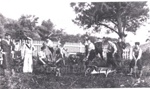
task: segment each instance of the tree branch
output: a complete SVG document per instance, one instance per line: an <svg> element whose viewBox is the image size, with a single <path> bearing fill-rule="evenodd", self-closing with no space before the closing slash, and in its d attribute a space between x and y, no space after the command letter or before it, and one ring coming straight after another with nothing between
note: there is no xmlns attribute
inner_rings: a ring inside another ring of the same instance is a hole
<svg viewBox="0 0 150 89"><path fill-rule="evenodd" d="M105 24L101 23L98 23L98 25L101 25L106 27L107 28L108 28L113 31L119 35L119 33L114 29Z"/></svg>
<svg viewBox="0 0 150 89"><path fill-rule="evenodd" d="M114 22L116 21L114 21L110 19L110 20L113 24L117 26L117 23Z"/></svg>

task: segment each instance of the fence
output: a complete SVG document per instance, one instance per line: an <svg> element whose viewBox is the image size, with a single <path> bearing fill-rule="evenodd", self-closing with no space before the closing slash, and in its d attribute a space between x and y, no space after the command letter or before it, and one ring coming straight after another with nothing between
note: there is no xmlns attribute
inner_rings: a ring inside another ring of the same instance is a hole
<svg viewBox="0 0 150 89"><path fill-rule="evenodd" d="M81 44L83 43L72 43L66 42L64 46L64 48L66 48L68 52L68 53L73 54L78 52L82 52L83 54L84 50L84 45ZM36 50L33 54L35 56L37 56L38 51L39 52L42 45L43 41L33 41L33 44ZM57 44L57 42L54 42L54 46L58 45Z"/></svg>
<svg viewBox="0 0 150 89"><path fill-rule="evenodd" d="M66 48L68 52L68 53L73 54L79 52L83 53L85 49L84 50L84 45L81 43L71 43L67 42L66 44L65 42L64 48ZM33 41L33 43L35 47L36 51L32 54L35 56L37 56L38 52L39 52L42 45L43 41ZM122 55L124 59L131 59L132 58L130 49L128 47L127 49L123 50L123 55ZM106 48L104 48L103 56L106 58L106 54L107 52ZM54 46L56 46L57 42L54 42Z"/></svg>

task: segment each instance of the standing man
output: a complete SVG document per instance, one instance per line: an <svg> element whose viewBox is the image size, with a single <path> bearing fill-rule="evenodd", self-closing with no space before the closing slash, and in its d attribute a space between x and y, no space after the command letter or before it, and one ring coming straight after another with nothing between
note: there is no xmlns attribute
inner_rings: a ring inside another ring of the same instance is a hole
<svg viewBox="0 0 150 89"><path fill-rule="evenodd" d="M108 49L107 56L107 64L108 66L112 65L112 69L116 69L117 67L116 61L115 58L117 52L117 48L115 44L116 43L114 43L111 41L110 40L109 38L105 40L104 43L106 43L108 46L107 51Z"/></svg>
<svg viewBox="0 0 150 89"><path fill-rule="evenodd" d="M23 70L24 73L32 73L33 71L33 65L32 54L34 50L34 48L32 44L32 39L29 37L27 37L27 43L25 45L25 51L24 49L25 53L24 51L24 57Z"/></svg>
<svg viewBox="0 0 150 89"><path fill-rule="evenodd" d="M132 74L135 70L137 72L136 70L138 69L138 73L139 72L137 76L139 78L137 80L139 81L136 83L140 83L140 78L142 74L142 59L141 61L142 53L142 49L139 47L140 43L139 42L135 42L135 47L133 49L132 53L133 59L131 60L130 67L130 73L127 75L132 75ZM135 74L137 74L136 72ZM137 69L136 68L137 66Z"/></svg>
<svg viewBox="0 0 150 89"><path fill-rule="evenodd" d="M10 34L6 33L4 39L2 39L1 43L1 47L3 51L3 64L2 65L4 69L4 76L5 76L7 80L7 84L9 89L13 89L11 87L11 81L12 83L11 77L14 75L15 71L14 73L13 62L12 55L14 52L13 53L14 49L14 46L12 40L11 42L11 38Z"/></svg>
<svg viewBox="0 0 150 89"><path fill-rule="evenodd" d="M95 50L95 46L94 43L91 42L91 40L88 40L88 53L86 57L87 60L85 64L87 66L96 56Z"/></svg>
<svg viewBox="0 0 150 89"><path fill-rule="evenodd" d="M4 54L3 58L4 56L3 62L3 66L5 74L5 76L10 76L12 72L13 73L14 73L13 64L12 54L14 51L14 46L12 41L11 43L11 38L10 34L6 33L5 36L5 37L1 42L1 47L3 51Z"/></svg>

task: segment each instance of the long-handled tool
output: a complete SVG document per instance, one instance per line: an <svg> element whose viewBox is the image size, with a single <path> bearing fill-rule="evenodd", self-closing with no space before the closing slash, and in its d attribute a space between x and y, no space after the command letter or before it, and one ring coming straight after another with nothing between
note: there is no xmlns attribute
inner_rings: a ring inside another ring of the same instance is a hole
<svg viewBox="0 0 150 89"><path fill-rule="evenodd" d="M136 78L137 71L136 71L138 67L137 68L137 63L138 59L135 59L134 73L134 74Z"/></svg>

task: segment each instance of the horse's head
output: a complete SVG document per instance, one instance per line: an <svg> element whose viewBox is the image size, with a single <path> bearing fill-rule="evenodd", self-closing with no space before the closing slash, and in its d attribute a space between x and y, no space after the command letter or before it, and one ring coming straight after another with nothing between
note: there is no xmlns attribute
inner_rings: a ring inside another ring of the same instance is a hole
<svg viewBox="0 0 150 89"><path fill-rule="evenodd" d="M103 43L101 42L96 42L94 43L95 47L96 48L102 48Z"/></svg>

